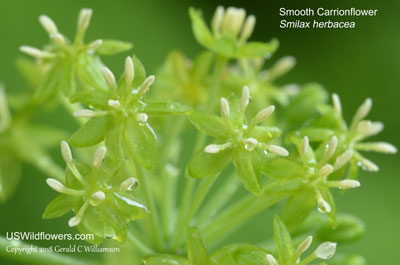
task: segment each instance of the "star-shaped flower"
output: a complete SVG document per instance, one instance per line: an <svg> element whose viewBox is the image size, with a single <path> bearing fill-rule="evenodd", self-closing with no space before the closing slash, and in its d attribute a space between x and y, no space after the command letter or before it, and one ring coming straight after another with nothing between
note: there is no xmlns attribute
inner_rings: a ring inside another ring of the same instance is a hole
<svg viewBox="0 0 400 265"><path fill-rule="evenodd" d="M74 40L70 41L58 31L56 24L47 15L40 15L39 21L50 37L51 43L42 50L28 46L20 46L21 51L36 58L38 65L42 66L41 68L47 69L44 74L34 96L33 101L39 103L47 101L49 97L54 96L60 91L66 96L69 97L74 94L76 88L93 89L103 90L107 88L99 70L102 65L98 55L102 54L106 55L110 55L131 49L132 45L129 43L113 40L97 40L87 44L83 42L85 34L89 25L92 13L92 9L82 9L79 14L77 31Z"/></svg>
<svg viewBox="0 0 400 265"><path fill-rule="evenodd" d="M106 238L113 238L123 242L125 241L129 222L142 218L147 214L148 210L131 192L132 188L137 185L137 180L132 177L126 177L123 162L118 165L111 163L102 163L106 153L106 148L102 146L98 148L93 157L92 164L90 165L82 161L73 159L70 148L66 142L62 140L61 147L62 155L67 165L64 183L50 177L46 181L50 187L61 194L49 203L44 212L43 218L53 218L62 216L72 210L75 212L75 216L70 219L68 223L71 227L77 226L79 231L84 234L90 233L95 235L95 239L90 242L95 243L101 242Z"/></svg>
<svg viewBox="0 0 400 265"><path fill-rule="evenodd" d="M196 178L201 177L206 177L215 175L221 171L232 161L236 169L239 178L247 189L257 195L260 195L261 189L261 161L263 156L268 153L276 154L282 156L288 156L288 151L282 147L268 142L280 134L280 129L273 127L267 127L258 125L271 115L275 109L274 106L270 106L258 112L254 118L248 123L246 123L245 111L249 103L249 90L246 85L243 90L238 108L233 108L232 113L229 104L225 98L221 98L221 117L214 115L201 112L194 112L189 114L189 118L197 129L216 138L216 140L195 154L188 166L188 171L189 175Z"/></svg>
<svg viewBox="0 0 400 265"><path fill-rule="evenodd" d="M125 71L119 83L117 83L113 74L108 68L102 67L102 73L109 88L109 93L97 91L78 91L71 99L72 102L80 102L90 107L90 109L84 109L74 112L75 117L84 117L91 118L68 140L71 145L81 147L94 145L104 140L109 151L110 158L115 161L125 157L133 159L140 163L144 167L149 168L153 167L157 162L157 145L156 136L153 130L148 123L148 115L169 114L180 114L188 112L190 109L183 105L167 101L150 101L143 98L156 78L153 75L147 77L143 66L136 57L127 57L125 61Z"/></svg>

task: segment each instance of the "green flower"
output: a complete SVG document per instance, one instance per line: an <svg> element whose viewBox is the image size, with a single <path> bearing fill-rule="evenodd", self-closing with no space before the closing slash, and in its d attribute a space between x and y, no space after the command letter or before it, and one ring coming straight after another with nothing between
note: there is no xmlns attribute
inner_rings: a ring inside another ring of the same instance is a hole
<svg viewBox="0 0 400 265"><path fill-rule="evenodd" d="M106 153L106 148L102 146L98 148L93 157L92 165L73 159L70 148L66 142L62 140L61 147L62 155L67 165L64 183L50 177L46 181L50 187L61 194L49 203L44 212L43 218L53 218L62 216L72 210L75 212L75 216L70 219L68 223L71 227L77 226L78 230L84 234L92 233L96 237L89 242L96 243L102 242L106 238L112 238L124 242L126 238L128 225L129 222L142 218L148 213L147 208L132 194L131 190L138 183L134 177L125 177L124 162L117 165L109 162L102 163Z"/></svg>
<svg viewBox="0 0 400 265"><path fill-rule="evenodd" d="M285 225L278 216L275 216L274 221L274 238L278 251L279 260L272 255L267 253L266 257L267 265L306 265L312 262L317 259L324 259L322 260L330 259L335 254L336 250L336 243L332 242L324 242L318 246L318 247L314 252L303 259L301 259L301 255L308 250L311 245L313 240L312 236L307 237L296 249L293 246L291 238L289 233Z"/></svg>
<svg viewBox="0 0 400 265"><path fill-rule="evenodd" d="M236 169L239 178L247 189L257 195L261 194L261 160L268 152L282 156L287 156L288 152L283 147L268 143L280 134L280 129L273 127L267 127L258 125L273 113L275 106L270 106L260 111L249 123L245 123L245 111L249 102L249 89L245 85L238 108L233 108L231 113L229 103L225 98L221 98L221 118L215 115L199 112L194 112L189 114L189 118L193 124L198 130L214 137L215 141L196 153L188 165L188 172L190 176L195 178L206 177L215 175L221 171L232 161Z"/></svg>
<svg viewBox="0 0 400 265"><path fill-rule="evenodd" d="M336 215L336 207L331 193L328 189L333 188L345 189L359 187L360 183L355 180L346 179L342 180L330 180L331 175L341 170L351 159L353 155L353 151L349 149L345 151L338 156L335 156L338 143L337 137L333 136L327 145L321 144L315 153L313 149L309 144L309 140L306 135L301 142L294 136L293 140L297 146L300 159L273 159L265 163L263 170L264 174L270 177L269 183L263 188L263 196L270 196L276 194L288 194L290 197L283 209L281 216L285 222L289 229L293 230L306 219L317 204L319 211L327 214L331 222L335 225ZM321 153L320 150L324 150L321 156L316 155ZM334 160L332 165L327 162Z"/></svg>
<svg viewBox="0 0 400 265"><path fill-rule="evenodd" d="M192 22L192 27L195 38L201 45L217 54L230 58L251 58L268 57L278 49L278 41L274 39L268 43L256 42L247 42L254 29L256 19L255 16L251 15L246 18L246 13L244 9L240 8L230 7L225 10L221 5L216 10L212 20L211 31L206 24L202 16L201 11L192 8L188 11Z"/></svg>
<svg viewBox="0 0 400 265"><path fill-rule="evenodd" d="M106 55L111 55L131 49L132 45L129 43L113 40L97 40L87 44L83 42L85 34L91 18L92 13L92 9L82 9L79 14L77 31L74 40L70 41L59 32L55 23L48 17L42 14L39 18L39 21L50 37L51 43L42 50L28 46L21 46L20 50L25 53L30 55L37 59L37 65L46 70L42 77L38 88L34 96L33 101L38 103L47 101L50 97L56 95L60 90L65 96L69 97L74 94L76 88L94 89L103 90L107 88L99 70L102 65L102 63L97 55L101 54ZM38 73L35 71L23 71L29 81L35 78L30 76Z"/></svg>
<svg viewBox="0 0 400 265"><path fill-rule="evenodd" d="M111 159L117 161L123 157L127 157L135 160L141 164L144 168L152 168L157 162L157 145L156 136L153 130L148 123L148 115L171 114L179 114L188 112L189 108L180 104L167 101L150 101L142 99L148 91L150 86L153 84L155 77L151 76L147 77L143 66L136 57L127 57L125 61L125 71L118 85L113 74L107 67L102 67L102 73L109 88L109 93L97 91L78 91L71 99L72 102L78 102L83 103L91 108L77 111L73 114L77 117L86 117L91 118L68 140L71 145L81 147L89 146L97 144L105 139L105 142Z"/></svg>

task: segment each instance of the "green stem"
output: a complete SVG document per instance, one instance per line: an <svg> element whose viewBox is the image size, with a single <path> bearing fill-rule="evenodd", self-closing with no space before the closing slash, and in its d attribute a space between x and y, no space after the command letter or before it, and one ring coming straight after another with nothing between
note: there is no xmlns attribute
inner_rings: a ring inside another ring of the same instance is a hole
<svg viewBox="0 0 400 265"><path fill-rule="evenodd" d="M0 235L0 257L3 257L7 259L16 261L20 263L32 265L55 265L53 264L62 265L90 265L99 264L99 262L93 262L85 259L69 256L53 253L46 252L32 251L31 254L22 253L18 255L9 251L15 249L20 249L20 250L32 248L39 248L31 244L24 243L20 241L16 241L14 240L10 241Z"/></svg>
<svg viewBox="0 0 400 265"><path fill-rule="evenodd" d="M240 185L240 183L237 178L236 172L233 172L221 186L219 189L204 207L196 219L196 224L206 224L208 220L213 220L215 216L222 208L232 197L235 193Z"/></svg>
<svg viewBox="0 0 400 265"><path fill-rule="evenodd" d="M128 234L127 242L132 245L135 249L139 250L144 256L149 254L154 253L154 250L141 240L139 236L135 233L133 231L129 231Z"/></svg>
<svg viewBox="0 0 400 265"><path fill-rule="evenodd" d="M204 236L204 240L210 245L215 245L218 243L255 215L285 199L285 196L274 196L263 198L259 198L252 195L248 195L236 203L226 210L220 215L202 229L202 233Z"/></svg>
<svg viewBox="0 0 400 265"><path fill-rule="evenodd" d="M136 161L131 161L130 165L136 174L140 185L142 185L143 196L145 197L146 204L150 212L150 222L149 224L151 228L148 231L151 236L153 240L157 250L161 251L163 249L162 240L162 235L161 226L158 213L149 181L148 177L145 170L140 165L136 166L137 165Z"/></svg>
<svg viewBox="0 0 400 265"><path fill-rule="evenodd" d="M316 259L317 259L317 257L315 253L313 253L311 254L297 264L300 265L305 265L310 263Z"/></svg>
<svg viewBox="0 0 400 265"><path fill-rule="evenodd" d="M172 228L172 224L174 220L176 197L177 180L177 176L172 176L168 170L167 166L170 161L175 159L171 155L171 150L174 144L177 144L177 140L184 126L186 118L185 116L181 116L174 120L172 126L173 130L168 130L166 137L166 142L162 150L160 158L161 174L161 178L163 181L163 190L165 191L165 195L162 201L162 221L163 226L165 241L168 242L171 234Z"/></svg>

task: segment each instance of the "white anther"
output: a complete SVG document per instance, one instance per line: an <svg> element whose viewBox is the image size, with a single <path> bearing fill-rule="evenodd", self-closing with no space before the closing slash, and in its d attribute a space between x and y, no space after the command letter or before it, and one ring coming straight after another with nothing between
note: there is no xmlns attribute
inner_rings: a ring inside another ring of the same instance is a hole
<svg viewBox="0 0 400 265"><path fill-rule="evenodd" d="M382 142L372 142L368 143L364 143L356 144L356 150L371 151L384 153L391 154L397 153L397 148L391 144L390 143Z"/></svg>
<svg viewBox="0 0 400 265"><path fill-rule="evenodd" d="M359 181L355 180L351 180L345 179L347 180L342 180L337 182L337 187L343 189L353 188L360 187L360 185L361 185Z"/></svg>
<svg viewBox="0 0 400 265"><path fill-rule="evenodd" d="M64 46L66 42L64 37L61 34L57 33L58 34L54 34L52 38L55 44L59 46Z"/></svg>
<svg viewBox="0 0 400 265"><path fill-rule="evenodd" d="M56 34L58 34L58 30L56 26L56 25L52 19L45 15L41 15L40 17L39 15L39 21L43 28L47 31L50 36L52 36Z"/></svg>
<svg viewBox="0 0 400 265"><path fill-rule="evenodd" d="M300 153L304 158L306 155L307 150L309 147L309 138L306 136L305 136L302 141L301 147L300 149Z"/></svg>
<svg viewBox="0 0 400 265"><path fill-rule="evenodd" d="M119 100L110 100L112 99L108 100L108 105L113 108L117 109L121 109L120 108L121 105Z"/></svg>
<svg viewBox="0 0 400 265"><path fill-rule="evenodd" d="M289 155L289 152L284 148L280 146L276 145L267 145L267 150L270 151L270 152L280 156L284 156L285 157Z"/></svg>
<svg viewBox="0 0 400 265"><path fill-rule="evenodd" d="M101 70L102 73L105 79L107 84L110 88L114 88L115 86L115 81L116 83L114 75L111 70L106 67L103 67Z"/></svg>
<svg viewBox="0 0 400 265"><path fill-rule="evenodd" d="M77 216L75 216L71 218L70 219L68 223L68 224L70 227L74 227L80 224L81 220L81 217Z"/></svg>
<svg viewBox="0 0 400 265"><path fill-rule="evenodd" d="M73 163L72 162L72 155L71 150L67 142L63 140L62 142L61 140L61 153L64 160L67 164Z"/></svg>
<svg viewBox="0 0 400 265"><path fill-rule="evenodd" d="M319 175L322 177L325 177L332 173L333 169L333 167L329 164L324 165L319 171Z"/></svg>
<svg viewBox="0 0 400 265"><path fill-rule="evenodd" d="M94 41L90 43L89 42L88 49L91 50L95 50L103 44L103 40L101 39L99 39Z"/></svg>
<svg viewBox="0 0 400 265"><path fill-rule="evenodd" d="M274 112L276 106L272 105L266 108L265 108L257 113L253 120L254 123L257 124L262 122L266 119Z"/></svg>
<svg viewBox="0 0 400 265"><path fill-rule="evenodd" d="M93 10L84 8L82 9L81 10L78 19L78 31L83 32L85 32L89 25L92 13L92 11Z"/></svg>
<svg viewBox="0 0 400 265"><path fill-rule="evenodd" d="M221 116L225 121L229 121L230 113L230 111L229 102L223 97L222 96L220 100Z"/></svg>
<svg viewBox="0 0 400 265"><path fill-rule="evenodd" d="M137 115L136 113L136 118L139 123L144 124L146 123L148 119L148 115L145 113L138 113Z"/></svg>
<svg viewBox="0 0 400 265"><path fill-rule="evenodd" d="M46 178L46 183L54 190L60 193L61 193L65 190L65 186L61 182L57 180L52 178L48 178L47 180Z"/></svg>
<svg viewBox="0 0 400 265"><path fill-rule="evenodd" d="M211 26L214 33L215 34L219 34L220 32L224 17L224 11L225 13L223 6L218 6L216 10L212 19L212 21Z"/></svg>
<svg viewBox="0 0 400 265"><path fill-rule="evenodd" d="M372 105L372 100L369 98L368 98L363 102L365 103L361 104L353 118L353 122L356 123L361 120L365 118L368 114L370 112Z"/></svg>
<svg viewBox="0 0 400 265"><path fill-rule="evenodd" d="M127 191L132 190L132 188L136 186L138 182L139 181L135 178L131 177L127 179L120 184L120 190L123 191Z"/></svg>
<svg viewBox="0 0 400 265"><path fill-rule="evenodd" d="M332 96L333 106L336 113L340 116L342 116L342 109L341 102L339 96L335 93L333 93Z"/></svg>
<svg viewBox="0 0 400 265"><path fill-rule="evenodd" d="M91 195L90 204L94 206L96 206L100 205L100 204L105 198L106 197L104 192L102 191L98 191L96 192Z"/></svg>
<svg viewBox="0 0 400 265"><path fill-rule="evenodd" d="M214 144L210 144L208 145L204 148L204 152L212 154L215 154L219 152L220 150L221 152L221 146L219 145Z"/></svg>
<svg viewBox="0 0 400 265"><path fill-rule="evenodd" d="M353 155L353 150L349 149L342 154L338 157L337 157L335 162L333 166L334 171L335 170L339 169L344 166L347 162L349 162Z"/></svg>
<svg viewBox="0 0 400 265"><path fill-rule="evenodd" d="M308 236L298 247L296 252L297 254L297 256L301 256L310 246L312 242L313 238L312 236Z"/></svg>
<svg viewBox="0 0 400 265"><path fill-rule="evenodd" d="M97 168L101 165L103 160L104 160L107 150L105 146L100 146L95 152L93 157L92 164L95 168Z"/></svg>
<svg viewBox="0 0 400 265"><path fill-rule="evenodd" d="M325 152L325 157L327 160L330 159L335 152L337 147L338 140L336 136L333 136L329 142Z"/></svg>
<svg viewBox="0 0 400 265"><path fill-rule="evenodd" d="M321 197L319 197L318 200L318 206L319 204L318 210L323 213L330 213L331 211L331 207L329 203Z"/></svg>
<svg viewBox="0 0 400 265"><path fill-rule="evenodd" d="M240 42L244 42L252 35L255 25L256 21L256 17L253 15L249 15L251 16L248 16L243 27L240 38Z"/></svg>
<svg viewBox="0 0 400 265"><path fill-rule="evenodd" d="M37 58L44 58L42 59L49 58L54 58L55 56L56 55L48 52L46 52L41 50L30 46L21 46L20 49L20 51Z"/></svg>
<svg viewBox="0 0 400 265"><path fill-rule="evenodd" d="M278 265L277 261L276 260L272 255L268 254L266 255L266 259L268 263L268 265Z"/></svg>
<svg viewBox="0 0 400 265"><path fill-rule="evenodd" d="M241 97L240 102L240 111L243 112L244 112L248 105L249 104L250 94L248 86L244 86L243 88Z"/></svg>
<svg viewBox="0 0 400 265"><path fill-rule="evenodd" d="M131 87L132 83L134 79L134 67L132 59L130 56L128 56L125 61L125 80L128 87Z"/></svg>

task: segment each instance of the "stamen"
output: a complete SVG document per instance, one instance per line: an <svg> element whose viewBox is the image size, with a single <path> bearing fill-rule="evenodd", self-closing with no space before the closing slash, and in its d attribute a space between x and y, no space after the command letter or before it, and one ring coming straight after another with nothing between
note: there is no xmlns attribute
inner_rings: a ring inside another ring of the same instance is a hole
<svg viewBox="0 0 400 265"><path fill-rule="evenodd" d="M120 190L123 191L128 191L132 190L133 187L137 186L138 182L139 181L135 178L131 177L127 179L120 184Z"/></svg>
<svg viewBox="0 0 400 265"><path fill-rule="evenodd" d="M90 9L82 8L84 9L81 9L78 19L78 34L82 36L82 38L87 29L89 25L92 14L92 10Z"/></svg>
<svg viewBox="0 0 400 265"><path fill-rule="evenodd" d="M62 142L61 140L61 153L64 160L67 164L71 164L72 162L72 155L71 150L67 142L63 140Z"/></svg>
<svg viewBox="0 0 400 265"><path fill-rule="evenodd" d="M271 75L275 78L283 75L290 71L295 65L296 64L296 60L294 57L290 56L285 56L276 62L271 70Z"/></svg>
<svg viewBox="0 0 400 265"><path fill-rule="evenodd" d="M39 17L39 21L43 28L47 31L50 36L54 36L54 35L58 34L58 30L53 20L47 16L46 15L42 15L40 16Z"/></svg>
<svg viewBox="0 0 400 265"><path fill-rule="evenodd" d="M108 86L113 89L115 89L115 78L111 70L106 67L103 67L101 70L102 73Z"/></svg>
<svg viewBox="0 0 400 265"><path fill-rule="evenodd" d="M322 213L330 213L331 211L331 207L329 203L324 199L323 199L321 195L320 196L318 199L318 211Z"/></svg>
<svg viewBox="0 0 400 265"><path fill-rule="evenodd" d="M146 78L146 79L138 90L137 95L138 98L142 97L143 94L147 93L147 92L149 88L153 83L155 79L156 78L152 75Z"/></svg>
<svg viewBox="0 0 400 265"><path fill-rule="evenodd" d="M243 42L242 43L248 40L248 38L252 35L255 25L256 21L256 17L253 15L249 15L251 16L248 16L243 27L243 29L240 37L239 42Z"/></svg>
<svg viewBox="0 0 400 265"><path fill-rule="evenodd" d="M266 108L265 108L257 113L252 122L252 123L257 124L262 122L266 119L274 112L276 106L272 105Z"/></svg>
<svg viewBox="0 0 400 265"><path fill-rule="evenodd" d="M0 84L0 127L0 132L4 130L10 125L11 121L11 115L9 109L4 87Z"/></svg>
<svg viewBox="0 0 400 265"><path fill-rule="evenodd" d="M245 16L245 11L246 10L237 8L231 7L229 7L226 11L222 24L222 31L225 32L232 32L234 36L237 36L238 34L241 29Z"/></svg>
<svg viewBox="0 0 400 265"><path fill-rule="evenodd" d="M337 157L335 162L333 166L334 171L339 169L344 166L347 162L349 162L353 155L353 150L349 149L342 154L338 157Z"/></svg>
<svg viewBox="0 0 400 265"><path fill-rule="evenodd" d="M92 117L104 116L108 114L106 111L95 111L87 109L80 109L82 110L75 111L73 114L74 117L93 118Z"/></svg>
<svg viewBox="0 0 400 265"><path fill-rule="evenodd" d="M88 49L93 51L95 50L102 45L103 41L102 39L97 39L99 40L96 40L92 42L88 45Z"/></svg>
<svg viewBox="0 0 400 265"><path fill-rule="evenodd" d="M338 140L336 136L333 136L329 142L325 152L325 159L328 160L330 159L335 152L337 147Z"/></svg>
<svg viewBox="0 0 400 265"><path fill-rule="evenodd" d="M106 154L107 150L105 146L100 146L96 151L94 154L92 162L93 167L98 168L102 163Z"/></svg>
<svg viewBox="0 0 400 265"><path fill-rule="evenodd" d="M144 126L146 123L148 119L148 115L145 113L138 113L136 116L136 118L139 123L139 125Z"/></svg>
<svg viewBox="0 0 400 265"><path fill-rule="evenodd" d="M72 217L69 221L69 226L71 227L78 226L76 225L80 224L82 218L86 210L89 205L89 199L86 199L86 200L79 210L75 217Z"/></svg>
<svg viewBox="0 0 400 265"><path fill-rule="evenodd" d="M329 164L324 165L321 169L320 168L319 174L321 177L325 177L332 173L333 169L333 167Z"/></svg>
<svg viewBox="0 0 400 265"><path fill-rule="evenodd" d="M60 34L54 34L52 38L55 44L61 47L65 45L66 42L64 37Z"/></svg>
<svg viewBox="0 0 400 265"><path fill-rule="evenodd" d="M318 248L316 249L315 253L318 258L323 259L329 259L335 255L337 243L331 242L325 242L321 244L320 244Z"/></svg>
<svg viewBox="0 0 400 265"><path fill-rule="evenodd" d="M108 104L109 106L114 108L116 109L120 109L120 107L121 105L119 100L110 100L112 99L108 100Z"/></svg>
<svg viewBox="0 0 400 265"><path fill-rule="evenodd" d="M241 97L240 102L240 112L243 113L247 107L249 103L250 95L250 94L248 86L244 86L243 88Z"/></svg>
<svg viewBox="0 0 400 265"><path fill-rule="evenodd" d="M382 152L380 153L392 154L397 153L397 148L391 144L390 143L382 142L372 142L368 143L359 143L355 145L355 148L358 150L367 151Z"/></svg>
<svg viewBox="0 0 400 265"><path fill-rule="evenodd" d="M104 192L102 191L98 191L94 193L93 193L90 200L90 204L93 206L97 206L100 205L100 204L105 198L106 197Z"/></svg>
<svg viewBox="0 0 400 265"><path fill-rule="evenodd" d="M297 256L300 257L310 246L312 242L313 238L312 236L308 236L298 247L296 253L297 251Z"/></svg>
<svg viewBox="0 0 400 265"><path fill-rule="evenodd" d="M363 169L370 170L368 171L375 172L379 171L379 168L376 164L369 160L365 158L364 158L359 161L361 164Z"/></svg>
<svg viewBox="0 0 400 265"><path fill-rule="evenodd" d="M30 46L21 46L20 49L20 51L25 53L31 56L41 59L50 59L55 57L56 55L52 53L46 52Z"/></svg>
<svg viewBox="0 0 400 265"><path fill-rule="evenodd" d="M277 261L276 260L272 255L268 254L266 255L266 259L268 263L268 265L278 265Z"/></svg>
<svg viewBox="0 0 400 265"><path fill-rule="evenodd" d="M252 151L256 148L258 144L258 140L254 138L246 138L248 139L243 139L244 148L248 151Z"/></svg>
<svg viewBox="0 0 400 265"><path fill-rule="evenodd" d="M379 133L383 130L384 126L385 125L381 122L362 121L360 121L357 126L357 130L361 135L357 137L360 138L364 138L375 135Z"/></svg>
<svg viewBox="0 0 400 265"><path fill-rule="evenodd" d="M309 139L306 135L303 139L300 149L300 153L303 158L307 157L306 156L306 153L309 147Z"/></svg>
<svg viewBox="0 0 400 265"><path fill-rule="evenodd" d="M276 145L268 145L267 144L266 149L272 153L277 154L275 155L283 156L285 157L289 155L289 152L284 148L280 146Z"/></svg>
<svg viewBox="0 0 400 265"><path fill-rule="evenodd" d="M130 56L128 56L125 61L125 78L126 86L129 88L131 88L133 80L134 80L134 67L132 59Z"/></svg>
<svg viewBox="0 0 400 265"><path fill-rule="evenodd" d="M364 102L358 109L356 113L353 118L353 122L352 120L353 125L357 124L358 122L366 117L370 111L372 106L372 100L369 98L367 98Z"/></svg>
<svg viewBox="0 0 400 265"><path fill-rule="evenodd" d="M341 117L342 115L342 109L341 102L339 96L335 93L333 93L332 96L332 98L334 109L338 116Z"/></svg>
<svg viewBox="0 0 400 265"><path fill-rule="evenodd" d="M211 26L214 34L220 34L220 32L222 24L224 17L224 12L225 14L224 7L222 6L218 6L216 10L212 19L212 21Z"/></svg>
<svg viewBox="0 0 400 265"><path fill-rule="evenodd" d="M207 145L204 149L204 152L212 154L215 154L219 152L220 150L221 152L221 146L219 145L213 144L209 144L211 145Z"/></svg>
<svg viewBox="0 0 400 265"><path fill-rule="evenodd" d="M70 195L73 196L82 196L86 194L86 191L84 190L77 190L65 187L65 185L61 183L61 182L57 180L52 178L48 178L47 180L46 178L46 182L49 186L50 187L57 192Z"/></svg>
<svg viewBox="0 0 400 265"><path fill-rule="evenodd" d="M338 182L332 182L332 185L338 188L343 189L356 188L361 186L359 185L361 185L359 181L355 180L345 179L347 180L336 181Z"/></svg>
<svg viewBox="0 0 400 265"><path fill-rule="evenodd" d="M221 109L221 116L223 120L229 123L230 111L230 109L228 101L223 97L220 99Z"/></svg>

